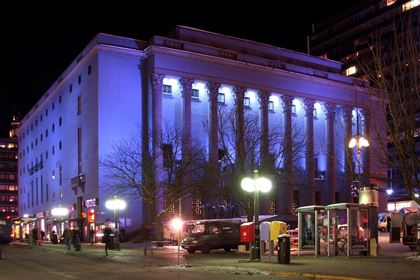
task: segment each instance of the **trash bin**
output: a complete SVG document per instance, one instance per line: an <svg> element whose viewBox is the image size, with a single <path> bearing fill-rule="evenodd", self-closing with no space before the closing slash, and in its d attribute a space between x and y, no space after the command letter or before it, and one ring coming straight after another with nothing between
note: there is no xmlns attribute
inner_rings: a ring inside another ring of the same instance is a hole
<svg viewBox="0 0 420 280"><path fill-rule="evenodd" d="M278 263L283 264L289 264L290 262L290 235L286 234L281 234L278 238Z"/></svg>

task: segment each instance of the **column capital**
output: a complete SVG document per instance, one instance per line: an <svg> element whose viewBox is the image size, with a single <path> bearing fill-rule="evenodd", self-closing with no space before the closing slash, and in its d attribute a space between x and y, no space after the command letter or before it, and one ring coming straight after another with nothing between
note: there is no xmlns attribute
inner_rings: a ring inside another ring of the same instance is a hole
<svg viewBox="0 0 420 280"><path fill-rule="evenodd" d="M258 92L259 101L262 107L263 106L268 106L269 96L270 98L271 93L269 91L261 90L259 91Z"/></svg>
<svg viewBox="0 0 420 280"><path fill-rule="evenodd" d="M163 77L164 79L165 75L160 73L154 73L150 75L151 80L153 87L155 87L162 86L163 82Z"/></svg>
<svg viewBox="0 0 420 280"><path fill-rule="evenodd" d="M324 107L324 111L327 117L327 119L329 118L333 118L334 116L335 111L336 107L336 104L332 103L328 103L330 102L326 103L325 103Z"/></svg>
<svg viewBox="0 0 420 280"><path fill-rule="evenodd" d="M309 98L305 99L304 100L303 104L304 102L305 115L309 116L313 116L314 112L313 114L314 108L315 100L311 99L307 99Z"/></svg>
<svg viewBox="0 0 420 280"><path fill-rule="evenodd" d="M247 92L247 88L240 86L236 86L232 88L232 93L236 96L234 97L242 98L243 100L246 90Z"/></svg>
<svg viewBox="0 0 420 280"><path fill-rule="evenodd" d="M194 79L186 78L183 77L179 79L179 82L182 88L182 95L184 96L185 92L190 93L192 89L192 84L194 83Z"/></svg>
<svg viewBox="0 0 420 280"><path fill-rule="evenodd" d="M350 119L350 121L352 117L352 113L354 108L350 106L344 106L342 107L343 113L343 115L345 119Z"/></svg>
<svg viewBox="0 0 420 280"><path fill-rule="evenodd" d="M283 95L281 98L284 110L285 111L291 110L291 106L293 105L293 101L294 97L292 96L287 95Z"/></svg>
<svg viewBox="0 0 420 280"><path fill-rule="evenodd" d="M220 87L220 83L212 82L208 82L207 85L207 90L211 101L213 99L217 100L218 92Z"/></svg>

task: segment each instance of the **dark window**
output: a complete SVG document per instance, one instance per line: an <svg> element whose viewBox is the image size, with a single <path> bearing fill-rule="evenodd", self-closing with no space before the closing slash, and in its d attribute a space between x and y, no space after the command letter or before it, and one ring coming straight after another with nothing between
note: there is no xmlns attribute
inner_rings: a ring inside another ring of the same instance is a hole
<svg viewBox="0 0 420 280"><path fill-rule="evenodd" d="M60 94L59 99L59 104L63 103L62 102L62 96Z"/></svg>
<svg viewBox="0 0 420 280"><path fill-rule="evenodd" d="M244 97L244 107L246 108L250 108L250 98L248 97Z"/></svg>
<svg viewBox="0 0 420 280"><path fill-rule="evenodd" d="M69 87L69 91L71 94L72 90L72 84L70 84Z"/></svg>
<svg viewBox="0 0 420 280"><path fill-rule="evenodd" d="M82 172L82 146L81 148L82 142L82 138L81 140L82 134L82 129L80 128L78 128L78 174L81 174Z"/></svg>
<svg viewBox="0 0 420 280"><path fill-rule="evenodd" d="M60 117L59 120L59 126L63 125L62 124L62 117Z"/></svg>
<svg viewBox="0 0 420 280"><path fill-rule="evenodd" d="M53 144L52 149L52 153L54 156L55 152L55 146Z"/></svg>
<svg viewBox="0 0 420 280"><path fill-rule="evenodd" d="M268 109L271 111L275 110L274 109L274 102L272 101L268 101Z"/></svg>
<svg viewBox="0 0 420 280"><path fill-rule="evenodd" d="M81 84L81 75L79 75L78 78L78 84Z"/></svg>
<svg viewBox="0 0 420 280"><path fill-rule="evenodd" d="M92 70L92 68L90 64L88 67L88 75L90 75Z"/></svg>
<svg viewBox="0 0 420 280"><path fill-rule="evenodd" d="M55 108L55 102L52 102L52 110L56 109Z"/></svg>
<svg viewBox="0 0 420 280"><path fill-rule="evenodd" d="M46 139L48 136L48 129L46 129L45 134Z"/></svg>
<svg viewBox="0 0 420 280"><path fill-rule="evenodd" d="M335 203L336 203L340 202L340 192L335 192Z"/></svg>
<svg viewBox="0 0 420 280"><path fill-rule="evenodd" d="M59 144L59 150L63 149L62 148L62 141L60 139Z"/></svg>
<svg viewBox="0 0 420 280"><path fill-rule="evenodd" d="M296 115L296 105L292 105L291 110L292 114L295 115Z"/></svg>
<svg viewBox="0 0 420 280"><path fill-rule="evenodd" d="M52 132L54 132L55 128L55 124L53 122L52 127Z"/></svg>
<svg viewBox="0 0 420 280"><path fill-rule="evenodd" d="M223 104L225 104L225 94L223 93L218 93L218 103Z"/></svg>
<svg viewBox="0 0 420 280"><path fill-rule="evenodd" d="M172 94L172 86L170 85L163 85L163 93L168 94Z"/></svg>
<svg viewBox="0 0 420 280"><path fill-rule="evenodd" d="M192 89L192 98L197 98L198 100L199 96L199 90L197 89Z"/></svg>
<svg viewBox="0 0 420 280"><path fill-rule="evenodd" d="M81 100L81 96L78 96L77 103L77 113L78 115L81 114L82 106Z"/></svg>

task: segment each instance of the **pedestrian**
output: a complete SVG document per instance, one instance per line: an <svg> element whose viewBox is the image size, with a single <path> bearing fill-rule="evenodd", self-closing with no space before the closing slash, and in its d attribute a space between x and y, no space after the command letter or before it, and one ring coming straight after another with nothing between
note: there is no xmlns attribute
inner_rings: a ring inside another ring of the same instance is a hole
<svg viewBox="0 0 420 280"><path fill-rule="evenodd" d="M73 231L73 237L72 235L73 240L73 244L75 249L75 251L80 251L81 249L81 242L80 244L81 236L80 231L78 227L76 227Z"/></svg>
<svg viewBox="0 0 420 280"><path fill-rule="evenodd" d="M389 214L386 219L387 221L387 222L386 229L387 227L387 232L390 232L391 224L391 217Z"/></svg>
<svg viewBox="0 0 420 280"><path fill-rule="evenodd" d="M104 230L104 234L105 248L105 253L107 257L108 255L108 249L112 249L110 247L111 243L112 231L108 224L107 224Z"/></svg>
<svg viewBox="0 0 420 280"><path fill-rule="evenodd" d="M68 250L72 249L71 248L71 244L72 238L71 230L67 228L66 228L63 233L63 236L64 242L66 245Z"/></svg>
<svg viewBox="0 0 420 280"><path fill-rule="evenodd" d="M32 230L32 242L33 242L31 246L32 247L33 247L38 244L38 230L35 226Z"/></svg>
<svg viewBox="0 0 420 280"><path fill-rule="evenodd" d="M91 246L93 246L94 240L94 238L95 232L93 228L91 229L90 229L89 233L90 243L91 241Z"/></svg>

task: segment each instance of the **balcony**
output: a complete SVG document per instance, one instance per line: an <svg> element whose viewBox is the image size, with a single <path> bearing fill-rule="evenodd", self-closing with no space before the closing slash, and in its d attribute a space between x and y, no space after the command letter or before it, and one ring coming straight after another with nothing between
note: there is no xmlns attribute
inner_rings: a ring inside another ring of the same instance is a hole
<svg viewBox="0 0 420 280"><path fill-rule="evenodd" d="M79 186L83 193L86 179L85 181L85 174L80 174L72 178L71 179L71 187L75 193L76 195Z"/></svg>

